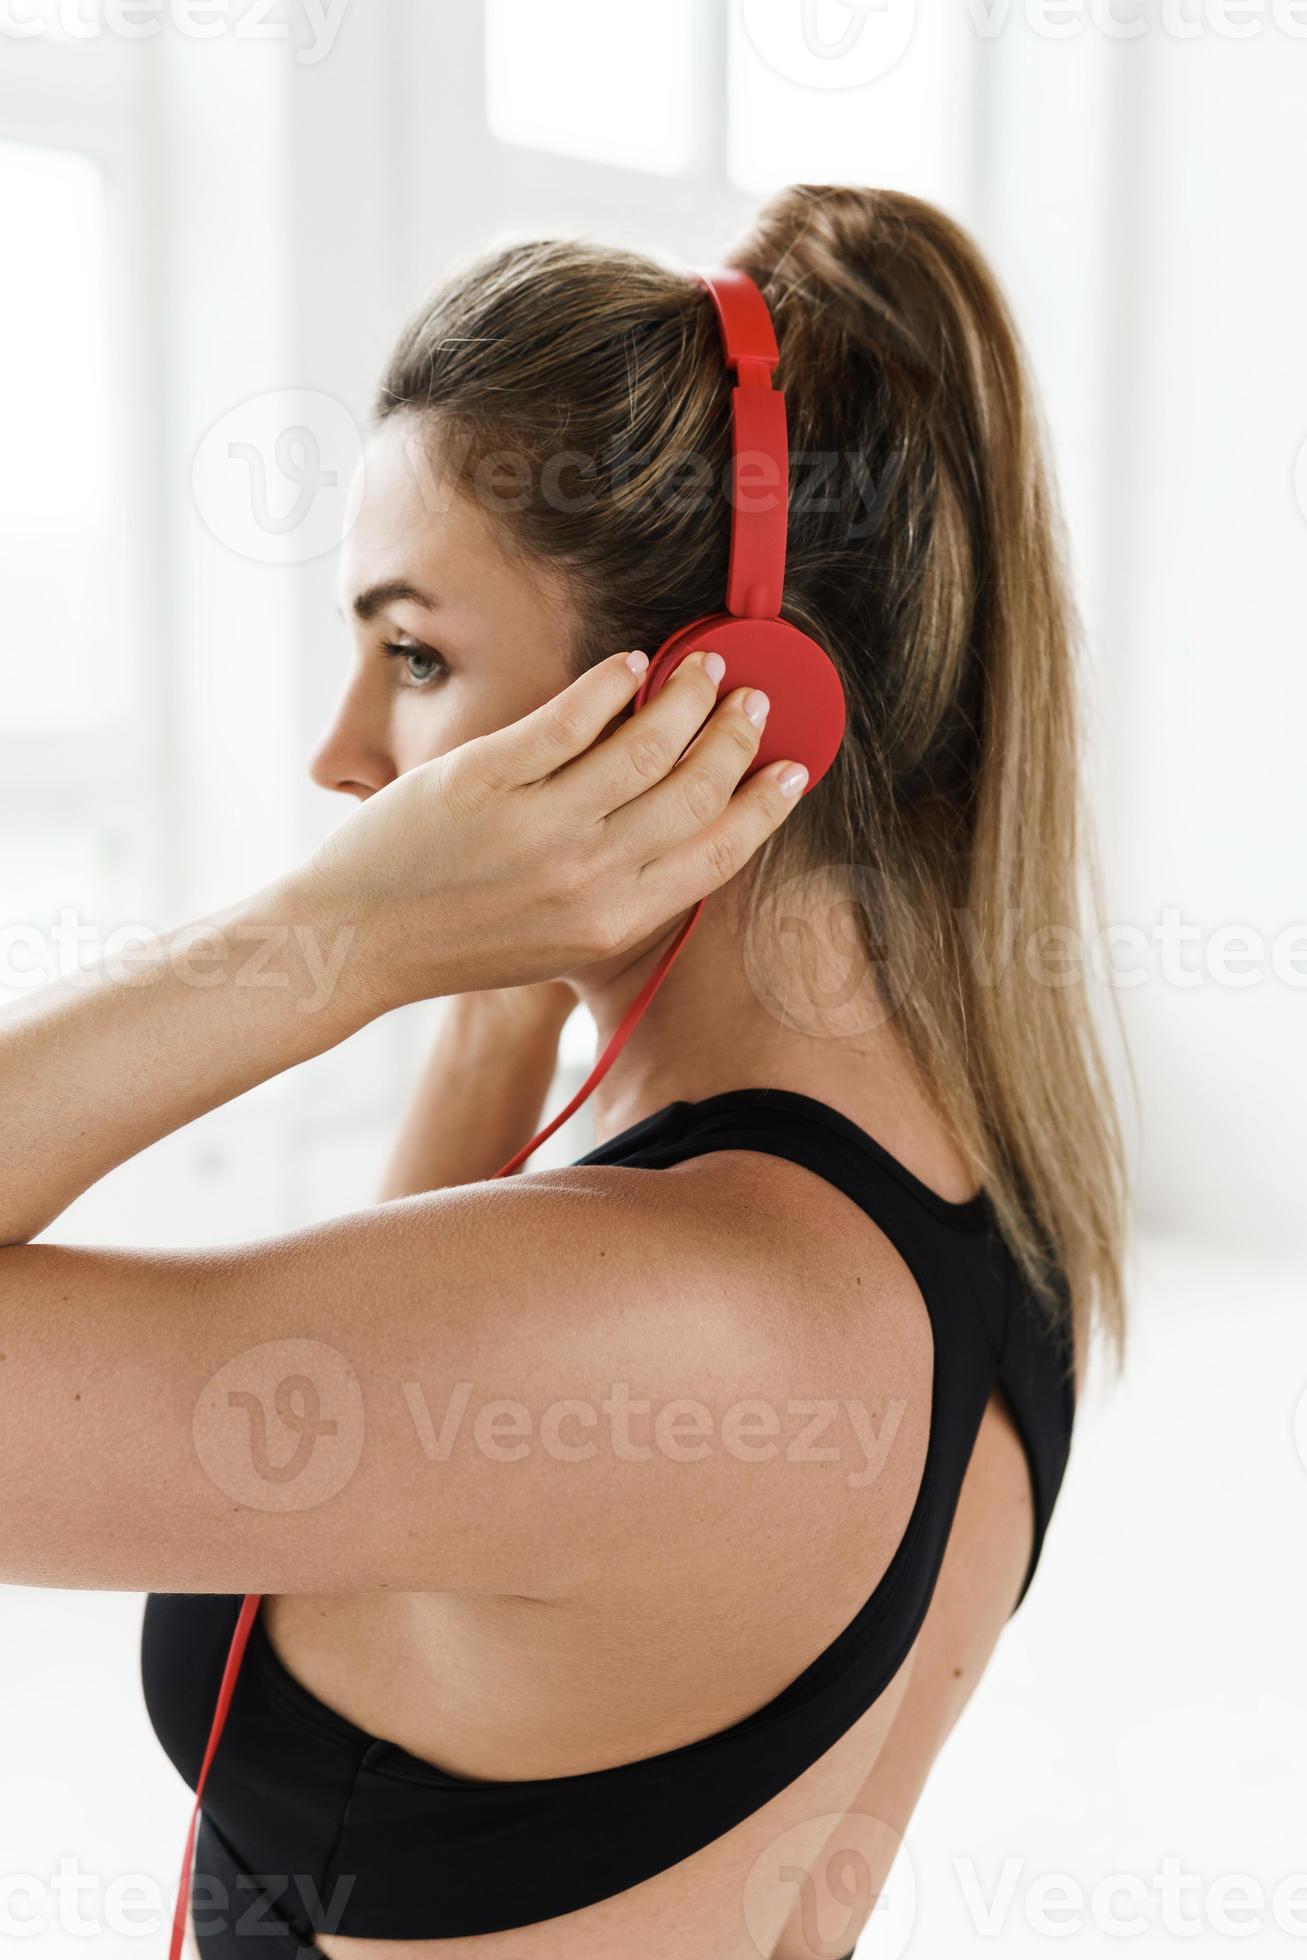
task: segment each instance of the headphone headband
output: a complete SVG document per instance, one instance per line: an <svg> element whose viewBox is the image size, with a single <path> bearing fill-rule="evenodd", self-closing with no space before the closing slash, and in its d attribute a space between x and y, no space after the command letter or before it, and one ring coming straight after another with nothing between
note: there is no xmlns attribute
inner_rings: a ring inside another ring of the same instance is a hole
<svg viewBox="0 0 1307 1960"><path fill-rule="evenodd" d="M728 366L738 371L742 362L764 362L769 369L779 362L779 349L770 312L759 288L749 276L736 268L694 268L694 275L707 289L713 299L721 328L725 358ZM762 385L771 385L769 373Z"/></svg>
<svg viewBox="0 0 1307 1960"><path fill-rule="evenodd" d="M779 349L770 312L758 286L746 273L734 268L693 268L693 273L712 296L720 325L726 366L738 376L732 392L732 526L726 609L733 617L774 620L780 614L785 574L789 508L789 443L784 395L774 387L772 372L779 360Z"/></svg>

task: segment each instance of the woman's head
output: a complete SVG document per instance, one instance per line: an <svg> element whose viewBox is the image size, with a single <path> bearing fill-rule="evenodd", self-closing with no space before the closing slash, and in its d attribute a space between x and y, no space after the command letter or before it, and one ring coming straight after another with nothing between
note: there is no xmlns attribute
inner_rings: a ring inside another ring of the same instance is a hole
<svg viewBox="0 0 1307 1960"><path fill-rule="evenodd" d="M450 482L431 477L429 436L419 417L395 416L382 421L367 442L363 497L340 559L340 603L355 635L357 659L332 725L314 755L310 771L321 785L363 797L417 765L526 714L562 689L573 675L577 626L569 593L545 567L529 565L513 548L511 533L490 507Z"/></svg>
<svg viewBox="0 0 1307 1960"><path fill-rule="evenodd" d="M1011 1242L1034 1278L1051 1261L1067 1271L1079 1314L1097 1298L1110 1333L1120 1333L1121 1174L1119 1144L1082 984L1044 983L1026 953L1032 936L1077 925L1080 857L1072 632L1035 412L1016 336L995 282L970 239L938 210L902 195L850 187L794 186L773 198L727 257L761 287L776 326L794 466L784 614L827 647L845 684L849 729L834 767L750 870L751 900L760 907L792 871L833 866L865 898L862 932L893 1001L896 1023L992 1194ZM636 254L576 240L503 246L447 283L401 337L379 394L374 448L382 474L403 469L403 521L392 536L365 515L354 542L361 577L435 551L465 583L476 562L462 541L475 539L495 569L507 659L497 703L520 713L595 660L624 645L654 651L675 628L723 606L729 549L730 392L711 297L693 277ZM439 747L472 734L491 697L469 668L465 708L445 682ZM422 642L422 615L401 621Z"/></svg>

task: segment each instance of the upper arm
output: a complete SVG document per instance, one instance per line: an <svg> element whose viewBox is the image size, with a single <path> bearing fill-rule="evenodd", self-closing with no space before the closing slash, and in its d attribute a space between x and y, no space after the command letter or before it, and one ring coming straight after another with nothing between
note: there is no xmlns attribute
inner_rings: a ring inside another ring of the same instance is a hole
<svg viewBox="0 0 1307 1960"><path fill-rule="evenodd" d="M31 1244L0 1253L0 1581L174 1591L543 1590L578 1576L631 1521L686 1487L677 1464L616 1447L622 1399L694 1395L683 1357L694 1351L722 1392L748 1394L748 1362L710 1331L720 1297L708 1235L671 1229L640 1174L590 1170L467 1187L392 1202L275 1240L200 1252L134 1252Z"/></svg>

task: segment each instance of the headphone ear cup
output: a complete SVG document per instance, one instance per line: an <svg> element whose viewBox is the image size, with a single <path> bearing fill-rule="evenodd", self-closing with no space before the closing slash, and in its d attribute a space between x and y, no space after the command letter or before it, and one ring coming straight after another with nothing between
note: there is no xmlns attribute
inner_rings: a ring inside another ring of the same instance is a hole
<svg viewBox="0 0 1307 1960"><path fill-rule="evenodd" d="M717 651L727 665L719 689L719 697L741 687L759 688L769 697L771 708L756 756L745 777L775 761L790 760L802 763L810 773L805 795L824 777L839 750L846 724L845 694L835 666L819 643L785 620L743 619L726 613L702 617L671 636L653 658L634 702L637 708L655 697L684 659L697 650Z"/></svg>

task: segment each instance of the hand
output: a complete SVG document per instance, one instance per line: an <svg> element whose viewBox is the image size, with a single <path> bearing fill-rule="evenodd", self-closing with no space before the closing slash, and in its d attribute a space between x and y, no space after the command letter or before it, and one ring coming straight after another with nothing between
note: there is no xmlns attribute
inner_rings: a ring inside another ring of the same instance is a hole
<svg viewBox="0 0 1307 1960"><path fill-rule="evenodd" d="M777 763L740 782L756 753L762 729L744 710L760 698L737 688L720 703L702 654L691 655L654 699L621 721L644 675L637 657L618 654L596 666L534 713L401 776L358 806L289 882L296 905L329 930L356 927L349 974L373 1014L431 995L533 984L626 952L733 877L795 807L807 775L793 764Z"/></svg>

